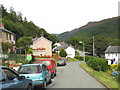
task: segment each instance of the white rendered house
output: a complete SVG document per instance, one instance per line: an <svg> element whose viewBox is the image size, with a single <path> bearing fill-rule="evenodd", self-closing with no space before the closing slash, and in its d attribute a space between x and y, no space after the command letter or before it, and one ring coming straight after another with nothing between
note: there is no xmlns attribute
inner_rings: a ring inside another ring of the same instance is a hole
<svg viewBox="0 0 120 90"><path fill-rule="evenodd" d="M71 46L68 47L64 50L67 52L67 56L65 57L69 58L67 57L74 58L75 56L75 49Z"/></svg>
<svg viewBox="0 0 120 90"><path fill-rule="evenodd" d="M109 66L111 64L116 64L120 63L120 46L110 46L106 49L105 54L105 59L109 60L108 61Z"/></svg>

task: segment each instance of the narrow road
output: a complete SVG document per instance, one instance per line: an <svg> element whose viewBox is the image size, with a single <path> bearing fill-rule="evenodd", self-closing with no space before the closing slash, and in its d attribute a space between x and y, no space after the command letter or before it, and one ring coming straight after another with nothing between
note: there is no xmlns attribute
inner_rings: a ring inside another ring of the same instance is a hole
<svg viewBox="0 0 120 90"><path fill-rule="evenodd" d="M62 66L57 68L58 72L57 70L57 76L53 79L53 83L49 86L47 87L50 88L104 88L106 90L104 86L91 76L82 69L79 65L80 62L68 62L66 66Z"/></svg>

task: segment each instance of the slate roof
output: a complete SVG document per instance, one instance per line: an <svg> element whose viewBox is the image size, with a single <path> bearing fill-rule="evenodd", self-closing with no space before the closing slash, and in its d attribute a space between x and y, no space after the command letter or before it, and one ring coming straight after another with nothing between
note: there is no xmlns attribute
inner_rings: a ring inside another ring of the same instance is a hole
<svg viewBox="0 0 120 90"><path fill-rule="evenodd" d="M110 46L106 49L105 53L120 53L120 46Z"/></svg>
<svg viewBox="0 0 120 90"><path fill-rule="evenodd" d="M42 37L33 38L32 40L33 42L34 43L41 39L47 40L47 41L51 43L53 42L47 39L42 36Z"/></svg>
<svg viewBox="0 0 120 90"><path fill-rule="evenodd" d="M0 26L0 30L4 30L3 31L16 35L14 33L8 30L1 27Z"/></svg>
<svg viewBox="0 0 120 90"><path fill-rule="evenodd" d="M64 49L68 48L68 44L64 44L64 45L56 47L55 50L56 51L61 51L59 50Z"/></svg>

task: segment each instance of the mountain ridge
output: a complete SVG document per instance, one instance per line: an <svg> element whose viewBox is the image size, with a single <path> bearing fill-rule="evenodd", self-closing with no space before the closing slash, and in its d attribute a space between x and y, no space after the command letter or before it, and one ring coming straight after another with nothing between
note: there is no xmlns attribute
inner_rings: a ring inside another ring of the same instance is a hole
<svg viewBox="0 0 120 90"><path fill-rule="evenodd" d="M113 33L114 35L118 33L118 17L113 17L111 18L104 19L100 21L89 22L85 25L78 28L73 29L72 31L68 31L57 35L60 40L64 41L74 36L76 36L80 38L82 38L90 36L104 34L102 35L109 36L106 34L110 34L111 36L109 37L113 36L111 37L117 38L112 35Z"/></svg>

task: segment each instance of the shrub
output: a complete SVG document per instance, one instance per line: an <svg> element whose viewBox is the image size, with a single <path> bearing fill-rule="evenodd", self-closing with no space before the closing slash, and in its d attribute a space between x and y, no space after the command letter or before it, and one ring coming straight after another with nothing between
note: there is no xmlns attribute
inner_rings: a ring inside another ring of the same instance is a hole
<svg viewBox="0 0 120 90"><path fill-rule="evenodd" d="M87 63L88 65L89 66L93 68L94 70L99 71L100 71L101 67L100 69L100 65L99 62L95 59L89 59Z"/></svg>
<svg viewBox="0 0 120 90"><path fill-rule="evenodd" d="M66 57L67 55L66 51L64 50L66 49L61 49L59 55L62 57Z"/></svg>
<svg viewBox="0 0 120 90"><path fill-rule="evenodd" d="M77 56L73 57L79 60L83 60L83 57L79 56Z"/></svg>
<svg viewBox="0 0 120 90"><path fill-rule="evenodd" d="M114 70L112 69L117 70L118 69L118 65L116 64L111 64L110 67L111 70Z"/></svg>
<svg viewBox="0 0 120 90"><path fill-rule="evenodd" d="M85 60L86 62L94 57L86 55L85 56Z"/></svg>
<svg viewBox="0 0 120 90"><path fill-rule="evenodd" d="M91 58L87 61L88 66L92 67L94 70L99 71L106 71L110 68L109 67L107 63L107 60L99 58L93 58L95 59Z"/></svg>

